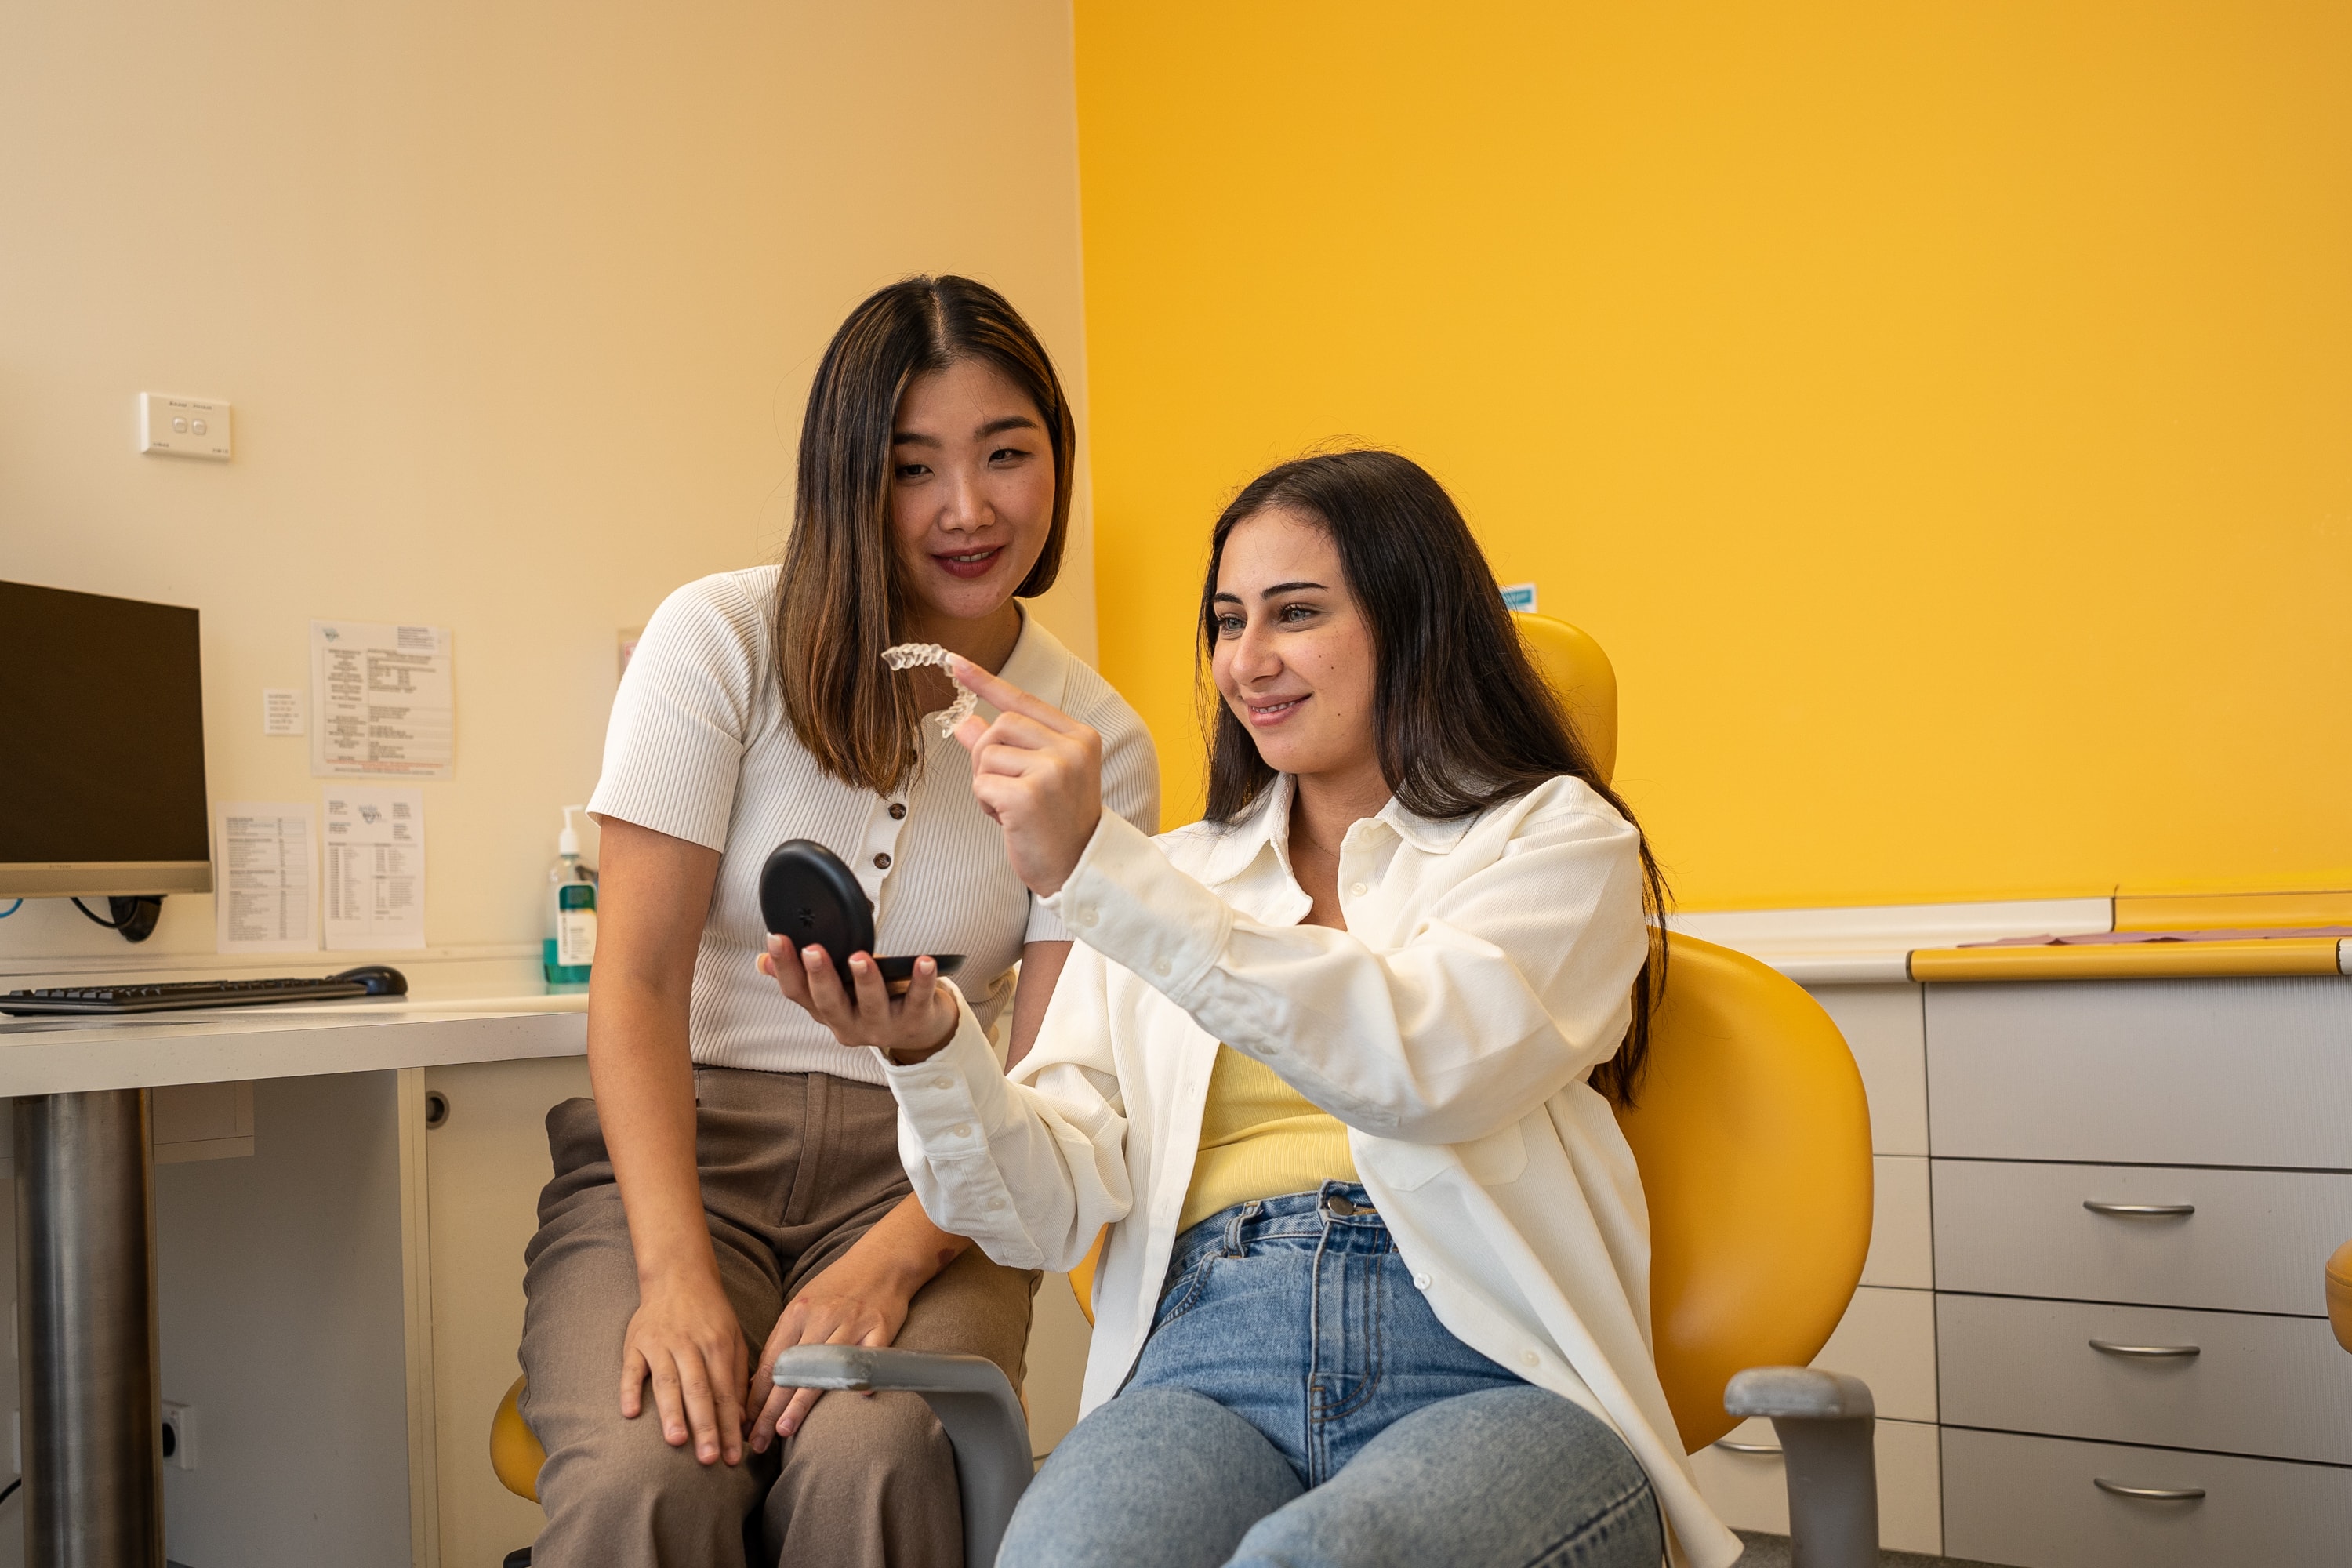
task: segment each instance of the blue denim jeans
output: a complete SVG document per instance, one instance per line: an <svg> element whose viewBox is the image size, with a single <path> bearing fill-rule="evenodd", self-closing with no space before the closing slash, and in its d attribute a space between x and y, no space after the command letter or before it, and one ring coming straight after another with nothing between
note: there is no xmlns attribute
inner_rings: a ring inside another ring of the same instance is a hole
<svg viewBox="0 0 2352 1568"><path fill-rule="evenodd" d="M1083 1420L1049 1458L1014 1515L999 1560L1007 1568L1206 1568L1227 1563L1261 1568L1655 1568L1663 1554L1662 1529L1647 1478L1617 1435L1576 1403L1529 1384L1464 1344L1436 1321L1360 1185L1331 1182L1319 1191L1240 1205L1189 1228L1178 1240L1149 1340L1121 1393Z"/></svg>

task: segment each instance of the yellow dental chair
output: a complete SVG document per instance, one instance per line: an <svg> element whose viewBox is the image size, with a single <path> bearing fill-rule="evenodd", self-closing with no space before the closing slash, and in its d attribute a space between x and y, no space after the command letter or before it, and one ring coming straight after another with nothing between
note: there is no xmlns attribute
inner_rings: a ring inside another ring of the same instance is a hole
<svg viewBox="0 0 2352 1568"><path fill-rule="evenodd" d="M1653 1353L1685 1449L1702 1449L1747 1416L1772 1417L1787 1459L1793 1560L1806 1568L1876 1568L1877 1538L1871 1395L1859 1380L1805 1368L1841 1320L1859 1279L1871 1230L1873 1171L1867 1107L1857 1066L1829 1016L1795 984L1743 953L1674 935L1664 996L1654 1021L1649 1065L1634 1107L1619 1114L1641 1171L1651 1217ZM968 1563L987 1568L1028 1472L1026 1436L1012 1390L993 1366L973 1358L809 1346L787 1352L776 1368L779 1384L841 1388L894 1387L925 1393L948 1426L964 1489ZM1616 751L1615 676L1603 651L1580 629L1545 616L1517 615L1522 638L1548 679L1562 693L1580 735L1604 779L1612 772ZM514 1408L520 1381L499 1407L492 1434L493 1464L509 1489L530 1497L541 1453ZM1070 1280L1088 1316L1099 1242ZM992 1462L966 1449L998 1448Z"/></svg>

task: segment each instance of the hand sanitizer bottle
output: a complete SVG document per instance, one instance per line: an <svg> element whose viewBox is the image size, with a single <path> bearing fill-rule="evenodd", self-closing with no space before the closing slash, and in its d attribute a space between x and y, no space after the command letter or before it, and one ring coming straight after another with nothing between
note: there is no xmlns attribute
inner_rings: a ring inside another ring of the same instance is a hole
<svg viewBox="0 0 2352 1568"><path fill-rule="evenodd" d="M588 989L597 937L595 872L581 865L580 839L572 819L585 808L578 805L564 807L564 823L559 836L559 855L550 871L543 940L543 968L549 993L578 993Z"/></svg>

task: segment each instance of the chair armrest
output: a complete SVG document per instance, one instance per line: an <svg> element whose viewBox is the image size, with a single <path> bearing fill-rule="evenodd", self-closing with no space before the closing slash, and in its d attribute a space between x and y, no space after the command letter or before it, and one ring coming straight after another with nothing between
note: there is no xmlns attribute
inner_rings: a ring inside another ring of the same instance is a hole
<svg viewBox="0 0 2352 1568"><path fill-rule="evenodd" d="M1733 1376L1726 1389L1725 1408L1731 1415L1770 1418L1783 1450L1789 1496L1792 1568L1875 1568L1879 1560L1874 1458L1874 1404L1866 1384L1851 1375L1801 1367L1749 1368Z"/></svg>
<svg viewBox="0 0 2352 1568"><path fill-rule="evenodd" d="M992 1568L1003 1531L1034 1469L1025 1415L1009 1382L996 1363L979 1356L835 1345L803 1345L781 1352L772 1377L776 1386L848 1391L904 1391L921 1394L940 1420L953 1451L961 1495L967 1568Z"/></svg>

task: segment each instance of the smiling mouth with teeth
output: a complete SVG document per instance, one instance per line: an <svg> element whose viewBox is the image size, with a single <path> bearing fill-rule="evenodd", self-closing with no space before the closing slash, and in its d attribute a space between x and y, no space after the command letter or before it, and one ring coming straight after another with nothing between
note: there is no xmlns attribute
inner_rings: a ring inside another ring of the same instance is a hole
<svg viewBox="0 0 2352 1568"><path fill-rule="evenodd" d="M1004 546L994 546L982 549L950 553L935 553L932 558L947 572L959 576L976 577L991 570L998 557L1003 553Z"/></svg>

